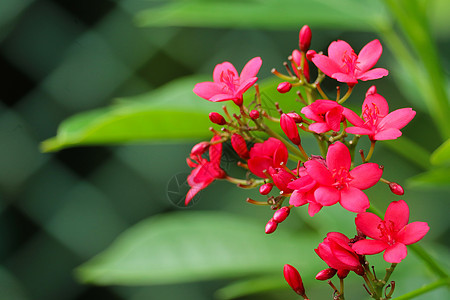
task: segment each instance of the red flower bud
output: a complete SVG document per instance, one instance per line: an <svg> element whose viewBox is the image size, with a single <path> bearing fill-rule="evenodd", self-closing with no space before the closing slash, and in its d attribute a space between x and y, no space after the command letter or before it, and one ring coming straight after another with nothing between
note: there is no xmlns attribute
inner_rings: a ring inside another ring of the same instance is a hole
<svg viewBox="0 0 450 300"><path fill-rule="evenodd" d="M309 49L311 41L312 35L310 27L308 25L304 25L301 29L299 33L299 48L302 52L306 52Z"/></svg>
<svg viewBox="0 0 450 300"><path fill-rule="evenodd" d="M288 216L290 212L290 208L287 206L283 207L282 207L275 212L273 216L273 220L278 223L280 223L284 221Z"/></svg>
<svg viewBox="0 0 450 300"><path fill-rule="evenodd" d="M249 114L250 116L253 120L258 119L260 115L258 111L256 110L251 110Z"/></svg>
<svg viewBox="0 0 450 300"><path fill-rule="evenodd" d="M273 187L273 184L271 183L267 183L263 184L260 188L259 191L261 195L265 195L269 194Z"/></svg>
<svg viewBox="0 0 450 300"><path fill-rule="evenodd" d="M309 50L306 52L306 56L307 60L312 61L312 58L316 55L317 55L316 51L312 50Z"/></svg>
<svg viewBox="0 0 450 300"><path fill-rule="evenodd" d="M332 268L328 268L321 271L317 274L315 278L318 280L324 281L330 279L336 274L337 270Z"/></svg>
<svg viewBox="0 0 450 300"><path fill-rule="evenodd" d="M294 112L289 112L291 113L287 113L288 116L292 118L295 122L296 123L301 123L303 120L303 118L298 114Z"/></svg>
<svg viewBox="0 0 450 300"><path fill-rule="evenodd" d="M305 295L305 291L301 277L297 269L292 266L288 264L287 263L284 267L283 271L285 279L292 289L299 295L303 296Z"/></svg>
<svg viewBox="0 0 450 300"><path fill-rule="evenodd" d="M271 218L267 224L266 223L265 229L265 233L268 234L269 234L273 233L276 229L278 225L278 223L277 223L272 219Z"/></svg>
<svg viewBox="0 0 450 300"><path fill-rule="evenodd" d="M246 160L250 158L249 152L247 148L246 142L242 136L238 134L234 133L231 138L231 143L233 148L240 157Z"/></svg>
<svg viewBox="0 0 450 300"><path fill-rule="evenodd" d="M337 271L337 276L341 279L342 279L346 278L350 271L350 270L345 269L341 269Z"/></svg>
<svg viewBox="0 0 450 300"><path fill-rule="evenodd" d="M218 113L216 112L212 112L209 114L209 118L212 123L219 125L225 125L227 123L224 117Z"/></svg>
<svg viewBox="0 0 450 300"><path fill-rule="evenodd" d="M374 85L370 87L366 93L366 97L370 95L378 94L377 93L377 89L375 85Z"/></svg>
<svg viewBox="0 0 450 300"><path fill-rule="evenodd" d="M283 82L278 85L277 90L280 93L286 93L290 91L292 87L292 84L288 82Z"/></svg>
<svg viewBox="0 0 450 300"><path fill-rule="evenodd" d="M283 131L286 135L294 144L298 145L302 142L301 141L298 130L297 125L293 118L286 114L282 114L280 120L280 125Z"/></svg>
<svg viewBox="0 0 450 300"><path fill-rule="evenodd" d="M404 190L401 185L398 184L394 182L390 182L392 183L389 183L389 187L392 193L394 193L396 195L402 195L404 194Z"/></svg>
<svg viewBox="0 0 450 300"><path fill-rule="evenodd" d="M205 142L201 142L193 146L192 150L191 151L191 156L200 156L209 148L210 144L209 142L203 141Z"/></svg>

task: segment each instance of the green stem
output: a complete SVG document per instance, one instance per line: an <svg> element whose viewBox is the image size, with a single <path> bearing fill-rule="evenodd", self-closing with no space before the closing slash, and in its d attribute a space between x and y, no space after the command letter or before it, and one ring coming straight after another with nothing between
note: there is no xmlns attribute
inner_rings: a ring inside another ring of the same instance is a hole
<svg viewBox="0 0 450 300"><path fill-rule="evenodd" d="M450 286L450 278L446 277L448 278L443 278L432 283L426 285L422 287L410 292L403 295L395 298L395 300L403 300L412 299L420 295L421 295L445 285Z"/></svg>
<svg viewBox="0 0 450 300"><path fill-rule="evenodd" d="M371 146L368 154L365 158L365 161L363 162L369 162L373 154L375 146L376 141L371 141Z"/></svg>

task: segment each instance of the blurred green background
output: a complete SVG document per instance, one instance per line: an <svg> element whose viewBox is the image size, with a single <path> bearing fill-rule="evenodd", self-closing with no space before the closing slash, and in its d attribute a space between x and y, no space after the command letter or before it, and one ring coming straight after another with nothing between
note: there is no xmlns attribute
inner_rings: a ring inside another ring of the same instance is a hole
<svg viewBox="0 0 450 300"><path fill-rule="evenodd" d="M173 185L175 178L182 180L190 172L184 161L193 144L201 139L71 148L54 153L39 153L39 142L56 135L58 124L73 114L109 105L116 98L124 98L152 91L177 78L198 74L210 76L215 65L226 60L232 62L238 70L252 57L261 56L264 64L258 76L262 79L269 78L272 66L282 70L282 63L298 45L298 30L307 22L313 29L312 49L325 51L331 41L341 39L348 41L356 51L374 38L379 38L372 25L354 26L366 16L355 14L358 10L374 16L375 23L387 19L387 25L398 27L382 3L374 0L367 8L357 1L344 1L338 6L328 5L326 1L281 1L273 6L265 6L269 1L242 1L250 5L240 7L239 1L195 11L199 16L183 17L175 12L190 12L189 4L202 1L170 1L173 10L163 11L167 1L116 0L1 0L0 5L0 135L2 142L0 149L0 299L209 299L242 295L239 299L296 299L281 276L284 262L295 265L305 279L308 293L312 299L328 299L332 289L312 278L326 265L312 252L328 231L340 231L350 236L354 234L353 215L338 207L326 209L312 219L307 216L306 209L297 209L272 237L264 235L264 226L273 212L247 204L244 199L250 195L262 200L254 191L241 190L224 182L217 182L201 193L193 207L184 208L174 203ZM398 182L407 189L404 198L410 205L412 221L427 221L432 229L421 244L448 269L448 232L449 190L447 174L424 180L410 180L430 167L428 157L421 162L404 156L381 142L372 160L385 166L384 178ZM438 125L417 85L393 53L386 47L378 66L391 70L388 78L358 85L348 105L359 108L366 90L374 83L393 109L412 106L418 113L413 122L405 128L404 135L430 153L444 141ZM450 39L446 12L450 11L447 1L413 1L429 6L427 12L437 47L444 78L448 83ZM438 278L411 253L391 278L397 281L397 296ZM116 267L130 267L130 275L116 274L113 265L97 274L95 261L83 272L73 273L76 268L110 246L117 237L136 224L142 229L129 232L111 254L103 257L104 261L115 261L115 251L121 255L137 244L135 261L123 260ZM368 191L369 196L383 212L390 201L399 200L386 187L378 185ZM361 299L365 297L358 278L350 275L348 286L349 299ZM448 293L442 288L416 299L447 299ZM239 174L232 164L237 159L228 153L223 167L230 173ZM327 78L323 86L331 95L337 83ZM313 141L305 139L307 151L318 153ZM229 285L236 277L242 281L217 294L217 290ZM403 152L416 154L409 145L399 144ZM142 14L142 10L162 7L158 13ZM191 264L203 266L194 275ZM140 238L150 236L143 246L139 247ZM246 243L246 233L258 236ZM254 295L249 292L265 289L270 291ZM219 17L227 14L235 15L235 19ZM380 273L385 266L378 257ZM425 77L421 61L416 62ZM246 282L249 274L256 282ZM268 103L278 100L267 96ZM80 277L89 283L82 285ZM187 188L182 185L179 195ZM139 222L158 215L150 221ZM132 273L138 269L143 275ZM209 138L206 126L205 139Z"/></svg>

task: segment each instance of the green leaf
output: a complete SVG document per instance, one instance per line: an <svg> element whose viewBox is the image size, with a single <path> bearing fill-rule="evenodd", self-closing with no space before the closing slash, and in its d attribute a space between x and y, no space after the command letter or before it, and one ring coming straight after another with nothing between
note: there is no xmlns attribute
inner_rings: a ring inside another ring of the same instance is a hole
<svg viewBox="0 0 450 300"><path fill-rule="evenodd" d="M450 188L450 167L442 167L444 168L439 168L428 171L420 174L409 179L408 182L411 186L418 187L445 187Z"/></svg>
<svg viewBox="0 0 450 300"><path fill-rule="evenodd" d="M262 276L275 273L280 274L284 264L288 263L300 265L305 272L312 272L315 262L320 263L312 250L317 242L307 234L298 237L284 229L271 235L265 235L264 230L265 224L242 217L220 212L176 212L155 217L141 222L122 234L107 250L78 268L76 272L79 278L84 282L106 285L114 284L125 285L143 285L188 282L192 281L256 275Z"/></svg>
<svg viewBox="0 0 450 300"><path fill-rule="evenodd" d="M277 29L298 29L303 23L312 26L325 26L335 28L344 28L364 31L373 30L375 23L385 22L382 7L378 1L360 0L322 1L300 0L286 0L282 2L275 0L245 0L241 1L210 0L206 1L173 1L168 4L163 5L143 11L136 16L136 23L141 26L178 26L211 27L252 28Z"/></svg>
<svg viewBox="0 0 450 300"><path fill-rule="evenodd" d="M430 160L433 165L448 165L450 162L450 139L449 139L445 142L434 151L431 156Z"/></svg>

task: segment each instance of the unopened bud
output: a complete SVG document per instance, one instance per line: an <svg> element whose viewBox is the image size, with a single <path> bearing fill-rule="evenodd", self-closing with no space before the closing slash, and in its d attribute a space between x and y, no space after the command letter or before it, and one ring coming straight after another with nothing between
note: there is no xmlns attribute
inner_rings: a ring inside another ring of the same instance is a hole
<svg viewBox="0 0 450 300"><path fill-rule="evenodd" d="M293 118L286 114L282 114L280 120L280 124L281 128L286 135L294 144L298 145L302 142L301 141L298 130L297 125Z"/></svg>
<svg viewBox="0 0 450 300"><path fill-rule="evenodd" d="M341 279L342 279L346 278L350 271L350 270L345 269L341 269L337 271L337 276Z"/></svg>
<svg viewBox="0 0 450 300"><path fill-rule="evenodd" d="M250 118L254 119L252 120L258 119L260 115L259 112L260 111L255 110L251 110L249 114Z"/></svg>
<svg viewBox="0 0 450 300"><path fill-rule="evenodd" d="M301 123L303 120L303 118L298 114L294 112L289 112L291 113L287 113L288 116L292 118L295 122L296 123Z"/></svg>
<svg viewBox="0 0 450 300"><path fill-rule="evenodd" d="M220 114L216 112L212 112L209 114L209 118L212 123L219 125L225 125L227 123L224 117Z"/></svg>
<svg viewBox="0 0 450 300"><path fill-rule="evenodd" d="M246 142L245 140L241 135L234 133L231 138L231 143L233 148L240 157L246 160L250 158L249 152L247 148Z"/></svg>
<svg viewBox="0 0 450 300"><path fill-rule="evenodd" d="M337 270L332 268L328 268L321 271L317 274L315 278L318 280L324 281L330 279L336 274Z"/></svg>
<svg viewBox="0 0 450 300"><path fill-rule="evenodd" d="M273 216L273 220L278 223L280 223L284 221L288 216L290 212L290 208L287 206L283 207L282 207L275 212Z"/></svg>
<svg viewBox="0 0 450 300"><path fill-rule="evenodd" d="M394 193L396 195L402 195L404 194L404 190L401 185L397 184L399 183L392 182L390 184L389 182L389 187L392 193Z"/></svg>
<svg viewBox="0 0 450 300"><path fill-rule="evenodd" d="M305 295L305 291L301 277L299 273L296 268L288 264L287 263L284 267L283 272L285 279L292 289L299 295L303 296Z"/></svg>
<svg viewBox="0 0 450 300"><path fill-rule="evenodd" d="M370 87L366 93L366 97L370 95L378 94L377 93L377 89L375 85L374 85Z"/></svg>
<svg viewBox="0 0 450 300"><path fill-rule="evenodd" d="M280 93L286 93L290 91L292 87L292 84L288 82L283 82L278 85L277 90Z"/></svg>
<svg viewBox="0 0 450 300"><path fill-rule="evenodd" d="M317 55L316 51L312 50L309 50L306 52L306 56L307 60L312 61L312 58L316 55Z"/></svg>
<svg viewBox="0 0 450 300"><path fill-rule="evenodd" d="M273 184L271 183L267 183L263 184L260 188L259 191L261 195L266 195L270 193L273 187Z"/></svg>
<svg viewBox="0 0 450 300"><path fill-rule="evenodd" d="M302 52L306 52L309 49L311 41L312 35L312 33L310 28L308 25L304 25L301 29L299 33L299 47Z"/></svg>
<svg viewBox="0 0 450 300"><path fill-rule="evenodd" d="M193 146L192 150L191 151L191 156L200 156L209 148L210 144L209 142L203 141L205 142L201 142Z"/></svg>
<svg viewBox="0 0 450 300"><path fill-rule="evenodd" d="M270 234L274 232L277 229L278 223L276 222L272 219L271 218L267 224L266 224L265 228L265 232L266 234Z"/></svg>

